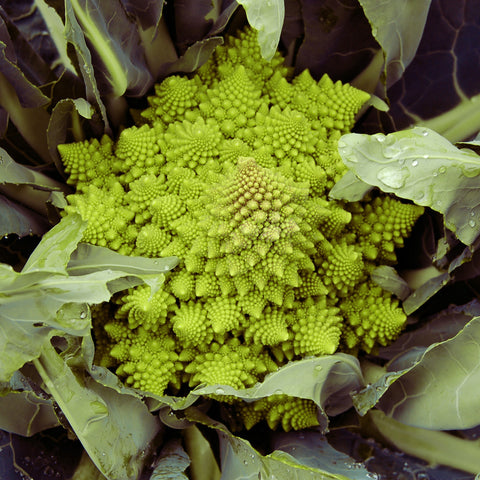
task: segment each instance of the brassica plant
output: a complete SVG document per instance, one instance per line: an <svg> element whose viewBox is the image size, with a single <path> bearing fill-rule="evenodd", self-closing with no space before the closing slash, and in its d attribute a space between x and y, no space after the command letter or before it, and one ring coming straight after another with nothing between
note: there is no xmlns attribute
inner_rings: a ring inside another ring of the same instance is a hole
<svg viewBox="0 0 480 480"><path fill-rule="evenodd" d="M478 2L415 1L407 2L274 0L149 2L79 0L0 2L0 229L0 343L4 357L0 365L0 472L7 478L204 479L270 478L381 479L395 478L472 479L480 472L478 437L479 322L477 248L480 231L479 158L476 65L479 35Z"/></svg>

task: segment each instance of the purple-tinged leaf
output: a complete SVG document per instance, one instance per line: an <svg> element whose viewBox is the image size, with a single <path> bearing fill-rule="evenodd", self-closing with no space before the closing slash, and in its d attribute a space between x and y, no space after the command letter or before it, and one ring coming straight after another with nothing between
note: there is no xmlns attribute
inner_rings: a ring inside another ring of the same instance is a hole
<svg viewBox="0 0 480 480"><path fill-rule="evenodd" d="M341 2L337 0L328 0L320 2L315 0L301 0L301 7L303 26L303 40L298 50L295 61L295 75L308 68L314 78L319 78L325 73L335 80L351 81L365 69L380 48L372 36L370 25L361 8L355 0L349 0ZM298 12L293 15L295 30L298 30Z"/></svg>

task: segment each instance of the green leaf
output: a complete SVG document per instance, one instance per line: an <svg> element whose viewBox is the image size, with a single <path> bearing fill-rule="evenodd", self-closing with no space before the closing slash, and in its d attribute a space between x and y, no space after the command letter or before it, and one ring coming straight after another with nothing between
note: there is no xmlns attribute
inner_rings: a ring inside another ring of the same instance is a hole
<svg viewBox="0 0 480 480"><path fill-rule="evenodd" d="M80 243L75 251L71 256L67 268L69 274L74 276L83 275L109 276L109 288L112 293L132 287L132 279L126 276L136 276L140 281L148 284L152 289L152 294L155 293L164 281L164 273L168 272L178 265L179 259L175 257L156 258L136 257L121 255L107 248L83 243Z"/></svg>
<svg viewBox="0 0 480 480"><path fill-rule="evenodd" d="M480 233L480 192L478 188L478 177L480 173L480 157L470 150L460 150L440 135L430 129L415 127L410 129L393 133L386 136L382 134L371 135L351 134L344 135L339 142L339 151L345 164L364 182L396 195L444 214L446 226L454 232L461 241L471 246ZM336 199L343 193L336 191Z"/></svg>
<svg viewBox="0 0 480 480"><path fill-rule="evenodd" d="M16 372L12 377L9 382L0 387L0 429L10 432L25 436L31 436L39 432L60 425L54 409L54 403L51 399L46 397L38 388L32 388L31 383L22 373Z"/></svg>
<svg viewBox="0 0 480 480"><path fill-rule="evenodd" d="M407 67L413 59L421 40L430 6L431 0L412 0L404 2L379 2L375 0L358 0L364 12L372 27L372 33L384 52L385 64L384 70L385 82L387 88L398 81L403 75Z"/></svg>
<svg viewBox="0 0 480 480"><path fill-rule="evenodd" d="M410 289L407 283L397 272L392 266L382 265L375 268L371 273L371 279L378 285L397 296L400 300L405 300L410 293Z"/></svg>
<svg viewBox="0 0 480 480"><path fill-rule="evenodd" d="M67 143L69 133L71 130L76 141L84 140L84 132L82 126L82 119L91 119L90 126L98 128L97 132L99 136L102 131L95 124L92 118L94 114L94 107L86 100L82 98L72 99L68 98L59 100L53 108L47 130L47 138L49 150L51 155L54 160L59 171L63 171L63 165L60 160L57 148L59 144Z"/></svg>
<svg viewBox="0 0 480 480"><path fill-rule="evenodd" d="M93 381L87 383L80 373L75 373L65 362L51 344L46 344L39 358L33 362L48 390L58 404L69 423L98 469L110 480L137 480L146 456L153 445L152 441L160 429L158 420L149 413L145 405L137 399L128 395L122 395Z"/></svg>
<svg viewBox="0 0 480 480"><path fill-rule="evenodd" d="M214 36L197 42L189 47L186 51L183 56L174 61L163 64L159 69L159 74L161 77L165 77L175 72L193 72L205 63L217 46L223 44L223 37Z"/></svg>
<svg viewBox="0 0 480 480"><path fill-rule="evenodd" d="M272 448L279 450L288 454L296 460L299 464L333 474L342 475L351 480L372 480L372 475L363 465L344 453L333 448L328 442L327 437L319 432L311 431L291 432L275 432L272 436Z"/></svg>
<svg viewBox="0 0 480 480"><path fill-rule="evenodd" d="M436 329L420 331L408 345L408 349L393 359L387 366L387 373L353 397L356 408L362 414L375 405L389 416L398 421L411 426L437 430L466 429L480 424L480 417L477 401L480 382L480 365L479 361L480 341L480 317L474 317L462 328L465 318L463 312L447 312L438 317ZM461 330L452 337L442 341L442 335L449 335L460 326ZM442 333L443 329L448 329L446 334ZM400 342L396 348L403 348Z"/></svg>
<svg viewBox="0 0 480 480"><path fill-rule="evenodd" d="M86 336L92 326L86 303L97 304L109 300L114 292L147 282L154 292L163 282L165 273L179 261L175 256L165 259L151 259L123 256L104 248L85 245L72 255L82 234L85 225L77 215L68 215L45 235L19 274L8 265L0 264L0 346L5 359L0 364L0 381L8 381L12 374L27 362L37 357L46 342L61 332L79 336Z"/></svg>
<svg viewBox="0 0 480 480"><path fill-rule="evenodd" d="M100 2L96 0L70 0L66 2L71 6L69 13L75 15L76 22L70 23L70 29L75 29L75 34L77 38L82 35L88 40L93 61L93 67L97 76L102 95L111 94L118 98L126 93L133 96L143 96L154 82L146 66L136 24L128 17L119 0L107 2Z"/></svg>
<svg viewBox="0 0 480 480"><path fill-rule="evenodd" d="M222 424L208 417L198 409L190 408L185 413L189 420L206 426L217 431L220 443L220 457L222 480L236 480L240 479L256 480L260 478L274 478L278 480L310 480L314 478L320 480L349 480L350 477L328 471L301 463L293 456L281 450L277 450L266 456L261 455L247 440L234 435Z"/></svg>
<svg viewBox="0 0 480 480"><path fill-rule="evenodd" d="M319 420L321 429L326 431L328 424L328 415L336 415L349 409L352 405L350 393L363 385L363 379L358 360L353 356L341 353L315 358L311 358L290 362L277 371L267 375L262 382L248 389L238 390L226 385L215 385L202 387L194 389L193 393L197 395L231 395L244 400L254 400L277 394L283 394L313 400L319 408L320 416ZM303 378L300 383L297 378Z"/></svg>
<svg viewBox="0 0 480 480"><path fill-rule="evenodd" d="M87 225L77 214L64 217L60 222L44 235L41 241L29 258L22 270L23 275L30 272L41 271L60 274L66 274L66 267L72 253L76 248Z"/></svg>
<svg viewBox="0 0 480 480"><path fill-rule="evenodd" d="M15 233L21 237L31 234L35 234L40 236L46 232L49 227L48 223L43 217L23 206L12 201L0 194L0 238L11 233Z"/></svg>
<svg viewBox="0 0 480 480"><path fill-rule="evenodd" d="M268 0L259 2L255 0L240 0L237 2L244 7L249 24L258 31L258 39L263 57L268 61L272 58L277 48L281 33L285 15L285 8L283 0Z"/></svg>

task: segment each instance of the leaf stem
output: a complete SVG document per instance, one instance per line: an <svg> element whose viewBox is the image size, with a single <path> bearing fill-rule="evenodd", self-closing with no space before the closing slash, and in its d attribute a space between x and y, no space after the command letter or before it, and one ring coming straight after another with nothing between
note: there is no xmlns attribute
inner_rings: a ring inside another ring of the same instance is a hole
<svg viewBox="0 0 480 480"><path fill-rule="evenodd" d="M479 442L463 439L442 431L429 430L407 425L397 421L378 410L371 410L365 417L369 427L373 427L377 436L404 452L427 461L432 464L439 464L462 470L475 475L480 472L480 447Z"/></svg>

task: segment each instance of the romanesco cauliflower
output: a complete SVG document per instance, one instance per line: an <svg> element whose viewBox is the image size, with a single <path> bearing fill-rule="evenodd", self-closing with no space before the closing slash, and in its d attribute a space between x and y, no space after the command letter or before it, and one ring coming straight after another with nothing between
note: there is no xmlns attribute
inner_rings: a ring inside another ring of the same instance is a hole
<svg viewBox="0 0 480 480"><path fill-rule="evenodd" d="M130 255L162 256L177 255L182 264L169 275L163 289L151 296L148 286L138 286L116 296L110 305L95 308L98 362L115 369L128 385L161 396L166 392L181 394L200 384L224 384L238 389L249 388L288 361L309 356L362 349L368 352L395 339L407 321L397 299L371 282L369 272L379 264L395 264L395 247L401 247L423 209L380 194L359 202L346 204L328 199L329 190L346 170L335 147L340 136L352 128L357 113L370 95L324 76L317 83L307 71L292 79L278 52L270 63L262 59L253 29L247 29L218 48L207 63L194 76L172 76L157 85L139 124L123 130L115 143L108 138L61 145L59 149L70 183L76 186L76 193L69 196L65 214L77 212L89 223L82 240ZM280 424L287 430L317 424L315 405L310 401L279 395L246 405L224 396L217 398L230 403L247 429L264 418L272 428Z"/></svg>

